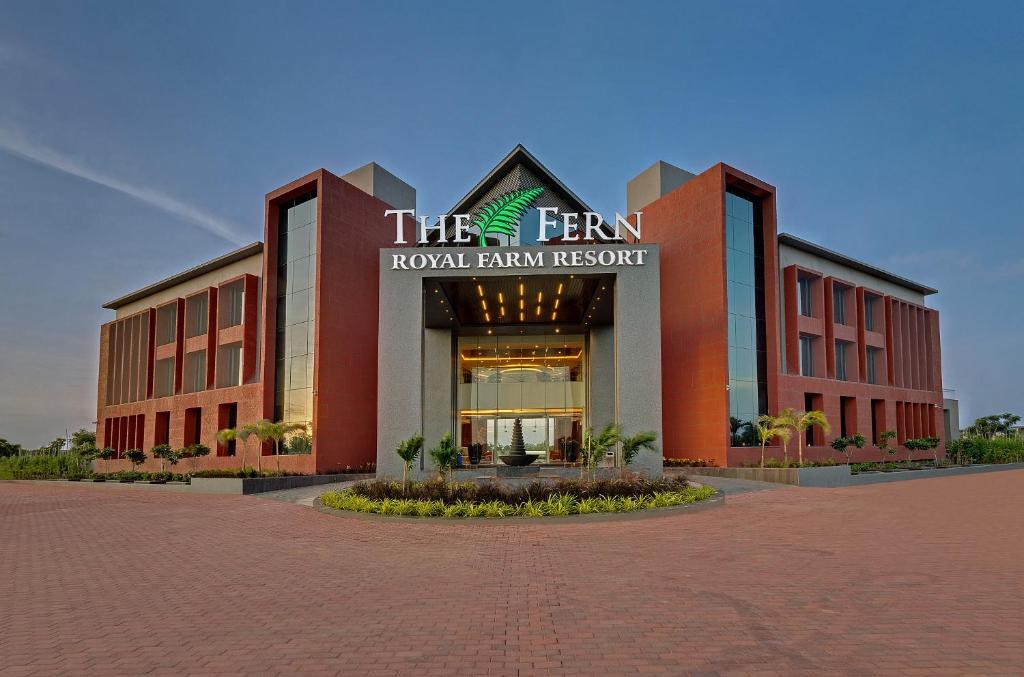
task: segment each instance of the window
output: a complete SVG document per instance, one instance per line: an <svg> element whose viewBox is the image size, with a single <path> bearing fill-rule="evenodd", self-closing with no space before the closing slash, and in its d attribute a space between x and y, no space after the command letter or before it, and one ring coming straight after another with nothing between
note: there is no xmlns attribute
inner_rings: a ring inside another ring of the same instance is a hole
<svg viewBox="0 0 1024 677"><path fill-rule="evenodd" d="M229 387L241 385L241 361L242 345L241 342L220 346L217 355L217 387Z"/></svg>
<svg viewBox="0 0 1024 677"><path fill-rule="evenodd" d="M226 328L242 324L244 292L243 279L221 287L218 297L218 304L220 316L220 328Z"/></svg>
<svg viewBox="0 0 1024 677"><path fill-rule="evenodd" d="M156 334L156 346L169 344L175 342L176 338L177 307L176 303L170 303L157 309Z"/></svg>
<svg viewBox="0 0 1024 677"><path fill-rule="evenodd" d="M837 284L833 284L833 318L835 323L843 325L847 324L846 319L846 294L847 290L844 286Z"/></svg>
<svg viewBox="0 0 1024 677"><path fill-rule="evenodd" d="M848 380L847 365L847 350L849 343L842 341L836 341L835 350L835 379L844 381Z"/></svg>
<svg viewBox="0 0 1024 677"><path fill-rule="evenodd" d="M200 443L202 438L202 408L189 408L185 410L184 445L186 447Z"/></svg>
<svg viewBox="0 0 1024 677"><path fill-rule="evenodd" d="M236 428L238 424L237 417L237 403L225 403L218 406L218 429L220 430ZM218 445L216 452L217 456L234 456L236 453L236 440L231 440Z"/></svg>
<svg viewBox="0 0 1024 677"><path fill-rule="evenodd" d="M206 386L206 350L192 352L185 355L184 364L184 385L183 390L187 393L196 392L204 390Z"/></svg>
<svg viewBox="0 0 1024 677"><path fill-rule="evenodd" d="M276 345L274 419L292 422L308 422L312 420L313 399L312 388L315 357L313 341L309 338L315 335L317 224L317 196L311 193L281 205L279 210Z"/></svg>
<svg viewBox="0 0 1024 677"><path fill-rule="evenodd" d="M800 336L800 375L814 377L814 359L813 361L814 338L809 336Z"/></svg>
<svg viewBox="0 0 1024 677"><path fill-rule="evenodd" d="M753 423L759 415L766 413L767 397L766 359L764 328L764 276L762 210L760 201L729 192L726 196L726 250L728 322L729 415L733 446L753 446L757 444Z"/></svg>
<svg viewBox="0 0 1024 677"><path fill-rule="evenodd" d="M872 295L864 294L865 327L866 331L876 331L875 320L875 310L877 299L878 298Z"/></svg>
<svg viewBox="0 0 1024 677"><path fill-rule="evenodd" d="M885 404L884 400L876 399L871 399L872 436L872 441L876 446L880 441L880 433L885 423Z"/></svg>
<svg viewBox="0 0 1024 677"><path fill-rule="evenodd" d="M185 306L185 334L187 338L203 335L207 332L208 298L208 293L203 293L186 299Z"/></svg>
<svg viewBox="0 0 1024 677"><path fill-rule="evenodd" d="M155 361L154 397L166 397L174 394L175 386L174 382L175 372L175 358L173 357Z"/></svg>
<svg viewBox="0 0 1024 677"><path fill-rule="evenodd" d="M867 347L866 354L866 376L868 384L878 384L876 370L877 366L879 349L874 347Z"/></svg>
<svg viewBox="0 0 1024 677"><path fill-rule="evenodd" d="M798 280L799 311L801 315L808 317L812 317L812 279L801 275Z"/></svg>
<svg viewBox="0 0 1024 677"><path fill-rule="evenodd" d="M840 437L846 437L856 433L857 416L856 399L852 397L840 397Z"/></svg>
<svg viewBox="0 0 1024 677"><path fill-rule="evenodd" d="M170 411L156 412L154 438L154 445L170 444Z"/></svg>

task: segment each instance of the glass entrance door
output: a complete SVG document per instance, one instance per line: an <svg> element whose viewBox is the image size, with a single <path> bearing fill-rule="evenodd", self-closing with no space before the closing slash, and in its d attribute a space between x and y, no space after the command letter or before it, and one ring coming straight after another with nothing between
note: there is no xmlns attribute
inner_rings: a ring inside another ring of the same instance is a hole
<svg viewBox="0 0 1024 677"><path fill-rule="evenodd" d="M499 456L510 451L513 425L517 418L521 419L527 453L541 454L540 462L576 462L585 414L585 360L583 335L546 335L512 337L494 336L463 336L458 338L457 379L459 430L458 438L466 461L472 464L501 463Z"/></svg>

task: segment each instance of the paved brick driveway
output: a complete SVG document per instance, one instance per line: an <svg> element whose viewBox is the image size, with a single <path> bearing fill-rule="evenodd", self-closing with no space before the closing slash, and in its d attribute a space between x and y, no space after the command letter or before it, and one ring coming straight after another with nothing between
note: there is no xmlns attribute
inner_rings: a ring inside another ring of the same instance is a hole
<svg viewBox="0 0 1024 677"><path fill-rule="evenodd" d="M38 483L0 483L0 675L41 674L429 674L632 674L758 675L1021 674L1024 665L1024 470L837 490L786 489L734 495L722 509L629 521L525 524L383 522L336 518L301 506L256 498L167 494Z"/></svg>

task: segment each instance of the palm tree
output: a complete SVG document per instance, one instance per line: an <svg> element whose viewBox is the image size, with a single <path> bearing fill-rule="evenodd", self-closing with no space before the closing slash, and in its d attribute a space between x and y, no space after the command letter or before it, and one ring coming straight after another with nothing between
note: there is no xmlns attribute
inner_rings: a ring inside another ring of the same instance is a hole
<svg viewBox="0 0 1024 677"><path fill-rule="evenodd" d="M230 442L235 441L240 437L240 429L228 428L217 431L216 438L219 444L226 447ZM245 461L245 445L243 439L242 450L242 465L241 469L244 473Z"/></svg>
<svg viewBox="0 0 1024 677"><path fill-rule="evenodd" d="M446 433L441 439L436 447L432 448L429 453L437 466L440 477L443 481L445 474L447 470L449 482L452 480L453 468L457 460L457 451L450 433Z"/></svg>
<svg viewBox="0 0 1024 677"><path fill-rule="evenodd" d="M423 444L423 437L417 434L406 440L400 443L396 449L396 454L403 460L403 492L408 487L409 477L414 462L421 452Z"/></svg>
<svg viewBox="0 0 1024 677"><path fill-rule="evenodd" d="M806 431L813 426L817 426L821 428L824 433L828 434L830 430L830 425L826 417L823 412L815 410L807 412L797 412L795 423L792 427L798 436L799 454L799 462L801 466L803 462L802 453L804 440Z"/></svg>
<svg viewBox="0 0 1024 677"><path fill-rule="evenodd" d="M261 447L258 451L257 460L257 473L262 475L262 446L271 439L268 426L274 425L269 420L261 419L262 420L247 424L241 427L238 432L238 437L242 439L246 443L251 437L255 437L259 440Z"/></svg>
<svg viewBox="0 0 1024 677"><path fill-rule="evenodd" d="M781 411L779 415L775 418L775 423L778 427L787 429L787 434L779 437L783 441L784 458L784 466L788 461L788 443L790 440L793 432L796 428L800 412L788 407Z"/></svg>
<svg viewBox="0 0 1024 677"><path fill-rule="evenodd" d="M783 441L784 447L787 445L792 433L792 429L784 422L779 418L773 417L769 415L761 415L757 420L756 425L756 429L758 437L761 443L761 458L760 467L764 468L765 456L765 449L768 442L777 438Z"/></svg>
<svg viewBox="0 0 1024 677"><path fill-rule="evenodd" d="M586 470L588 477L592 478L593 473L604 454L610 449L614 448L621 438L621 426L617 423L609 423L596 437L593 433L593 429L589 428L585 431L583 447L584 462L581 468L581 478L582 470Z"/></svg>
<svg viewBox="0 0 1024 677"><path fill-rule="evenodd" d="M277 470L280 474L280 457L281 453L280 444L283 439L288 435L293 432L306 430L306 424L297 422L286 422L280 421L275 423L270 423L266 427L267 438L274 442L274 452L277 459Z"/></svg>
<svg viewBox="0 0 1024 677"><path fill-rule="evenodd" d="M623 470L632 463L638 453L642 449L655 450L654 442L657 440L657 434L652 431L643 431L628 437L621 438L621 457Z"/></svg>

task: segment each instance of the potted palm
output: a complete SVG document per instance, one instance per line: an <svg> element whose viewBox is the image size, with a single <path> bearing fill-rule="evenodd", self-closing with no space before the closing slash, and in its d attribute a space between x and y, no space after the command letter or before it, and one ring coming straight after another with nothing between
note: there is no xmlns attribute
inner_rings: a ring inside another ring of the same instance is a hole
<svg viewBox="0 0 1024 677"><path fill-rule="evenodd" d="M655 443L657 439L657 435L652 431L640 432L628 437L621 438L621 456L623 475L626 469L633 461L641 449L655 450Z"/></svg>
<svg viewBox="0 0 1024 677"><path fill-rule="evenodd" d="M419 455L422 449L423 443L423 437L417 434L406 440L400 443L396 449L396 453L403 462L403 491L408 489L410 475L414 461Z"/></svg>
<svg viewBox="0 0 1024 677"><path fill-rule="evenodd" d="M457 458L457 451L450 433L446 433L441 439L436 447L432 448L429 452L437 467L441 479L444 480L446 471L450 482L452 478L453 468Z"/></svg>

